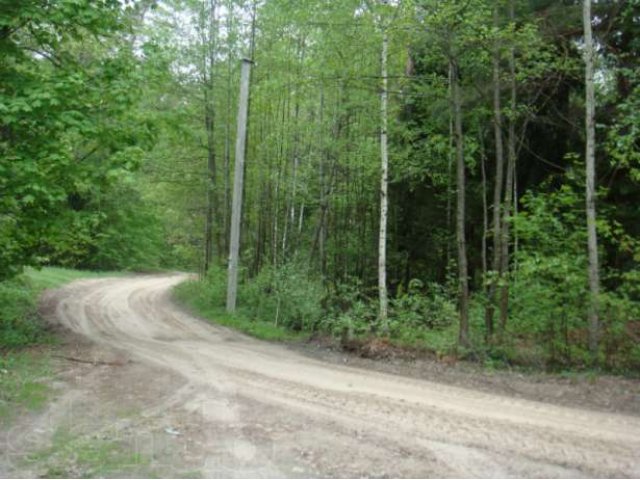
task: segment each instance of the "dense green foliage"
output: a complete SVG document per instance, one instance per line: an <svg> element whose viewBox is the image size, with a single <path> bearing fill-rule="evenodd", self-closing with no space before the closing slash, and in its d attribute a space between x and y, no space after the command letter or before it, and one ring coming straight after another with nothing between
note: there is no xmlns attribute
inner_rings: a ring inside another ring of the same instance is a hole
<svg viewBox="0 0 640 480"><path fill-rule="evenodd" d="M262 317L257 318L252 314L259 309L259 299L254 299L250 307L243 307L233 314L226 314L224 306L224 286L226 279L218 271L208 276L205 281L187 281L177 286L174 290L176 300L190 309L200 316L221 325L227 326L261 339L275 341L290 341L299 339L307 335L292 331L282 324L277 325L274 318Z"/></svg>
<svg viewBox="0 0 640 480"><path fill-rule="evenodd" d="M156 220L146 207L135 204L140 196L136 191L128 192L132 174L139 166L144 149L151 145L154 133L149 118L139 110L144 72L139 60L133 55L133 43L126 35L135 12L133 7L122 8L120 2L107 0L98 2L69 0L45 3L4 0L0 11L0 116L0 279L8 278L25 265L52 264L91 267L135 268L150 259L138 253L144 248L154 256L152 264L157 264L162 238L152 231ZM149 243L140 232L140 225L151 229ZM123 242L131 247L119 252ZM100 258L95 258L96 250L101 250Z"/></svg>
<svg viewBox="0 0 640 480"><path fill-rule="evenodd" d="M310 277L307 268L299 264L291 263L277 270L265 269L255 278L247 279L239 298L241 307L235 314L225 313L226 272L213 268L204 280L184 282L175 289L176 299L199 315L216 323L232 327L262 339L287 341L319 335L335 336L345 347L355 340L371 340L380 330L374 298L365 295L361 284L357 281L337 285L333 290L328 291ZM447 354L452 352L457 332L455 303L435 284L424 290L418 281L414 281L407 292L399 296L392 302L388 336L397 344L414 349L432 351L438 354Z"/></svg>
<svg viewBox="0 0 640 480"><path fill-rule="evenodd" d="M18 278L10 281L0 282L0 301L3 305L0 315L0 340L3 346L17 346L36 342L41 333L41 327L36 317L36 299L31 288L29 287L27 279L23 278Z"/></svg>
<svg viewBox="0 0 640 480"><path fill-rule="evenodd" d="M639 24L640 4L634 0L595 2L593 27L596 45L597 203L602 294L594 300L589 293L585 204L585 80L581 1L535 0L406 1L166 0L133 2L69 0L46 3L0 0L0 164L0 280L12 277L25 266L49 264L96 269L146 270L170 267L200 272L202 280L179 289L181 299L242 328L328 334L344 339L384 336L400 344L493 361L549 368L584 367L594 362L618 370L640 368L640 211ZM240 313L237 317L221 316L226 287L239 65L242 57L253 59L241 243ZM390 321L381 322L377 304L380 209L381 50L383 33L388 37L389 204L386 263ZM461 294L455 230L463 225L470 291L469 345L457 345ZM598 300L597 355L589 354L588 306ZM465 208L457 212L456 155L463 160Z"/></svg>
<svg viewBox="0 0 640 480"><path fill-rule="evenodd" d="M49 388L43 381L50 373L48 352L38 347L33 351L22 351L16 347L32 346L37 344L41 346L50 340L44 321L37 314L37 299L44 289L57 287L77 279L98 277L106 274L57 268L45 268L41 270L29 269L23 274L12 279L0 282L0 359L0 425L7 424L19 408L36 409L42 406L48 397Z"/></svg>
<svg viewBox="0 0 640 480"><path fill-rule="evenodd" d="M457 2L402 2L400 6L380 9L374 2L258 2L257 21L243 233L244 283L240 290L242 311L249 318L311 332L324 331L340 338L384 335L399 343L511 363L558 368L590 365L586 311L589 302L583 184L584 69L581 56L581 6L579 2L486 2L477 0L464 7ZM637 196L637 119L632 111L637 99L637 5L633 2L600 2L594 7L601 21L594 26L599 47L598 122L599 229L603 279L600 363L612 369L638 368L637 307L638 211L632 207ZM219 62L201 67L196 77L182 79L196 94L208 88L219 120L213 127L213 150L219 159L215 186L218 196L216 260L224 267L227 253L229 181L228 146L230 103L234 105L237 74L230 51L248 49L242 27L218 9L214 27L204 27L216 2L193 11L194 24L203 30L185 48L181 63L203 55L213 43L220 55ZM456 348L457 310L455 235L455 188L448 63L453 57L460 73L467 186L466 222L472 303L470 324L472 344L466 352ZM387 269L392 296L388 332L379 323L376 298L379 166L378 146L380 25L386 25L390 40L390 213ZM509 187L511 200L503 223L509 227L506 273L494 272L490 264L498 246L492 235L492 210L508 208L491 202L496 180L496 146L493 128L496 55L505 157L514 154L513 180ZM204 302L221 309L226 288L222 273L197 286ZM500 297L490 297L491 284L508 295L506 320L499 319L497 336L488 338L485 328L487 309L502 309ZM206 129L202 115L194 126L205 139ZM221 26L229 21L234 30L231 38ZM217 72L217 81L207 82L208 70ZM205 210L205 194L200 194L200 212ZM230 2L240 11L243 3Z"/></svg>
<svg viewBox="0 0 640 480"><path fill-rule="evenodd" d="M55 288L76 279L97 277L105 275L114 275L110 273L81 271L50 267L40 270L28 269L25 273L8 280L0 282L0 330L0 349L23 346L41 342L45 339L45 327L44 323L37 313L37 300L42 291L48 288Z"/></svg>

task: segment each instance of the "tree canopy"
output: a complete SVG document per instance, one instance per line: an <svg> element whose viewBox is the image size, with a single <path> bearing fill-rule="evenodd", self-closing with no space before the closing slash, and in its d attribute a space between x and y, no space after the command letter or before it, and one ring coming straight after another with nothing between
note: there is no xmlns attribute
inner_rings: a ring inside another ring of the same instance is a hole
<svg viewBox="0 0 640 480"><path fill-rule="evenodd" d="M640 109L640 3L634 0L575 1L527 0L334 0L60 0L53 2L0 0L0 280L14 277L24 266L56 265L98 269L180 269L200 272L202 293L213 303L221 301L229 249L234 148L241 59L252 60L240 253L241 279L239 301L257 321L281 323L290 328L335 335L347 342L381 335L401 344L500 362L553 367L600 364L612 369L640 367ZM593 67L593 196L588 203L588 164L589 58ZM596 265L587 247L590 223L598 240ZM598 272L599 293L590 288L589 272ZM381 164L381 143L388 143L388 165ZM382 289L388 297L388 312L380 312ZM598 321L589 323L590 307L597 308ZM586 1L591 8L586 25L582 18ZM596 222L587 219L591 201Z"/></svg>

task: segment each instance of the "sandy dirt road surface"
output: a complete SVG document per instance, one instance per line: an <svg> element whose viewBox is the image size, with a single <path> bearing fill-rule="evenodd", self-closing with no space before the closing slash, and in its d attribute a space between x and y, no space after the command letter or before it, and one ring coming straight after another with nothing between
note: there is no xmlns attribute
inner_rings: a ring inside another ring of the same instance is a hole
<svg viewBox="0 0 640 480"><path fill-rule="evenodd" d="M206 477L386 477L640 477L640 417L565 407L317 361L278 345L261 342L190 316L171 302L171 288L186 277L175 274L78 281L49 295L49 319L90 340L102 357L114 360L97 365L76 387L65 386L66 395L36 421L13 430L13 448L38 443L32 431L49 432L57 417L64 416L71 425L92 421L91 434L104 431L152 458L158 475L176 474L175 464ZM7 462L4 474L31 475L39 473ZM118 410L133 404L129 413Z"/></svg>

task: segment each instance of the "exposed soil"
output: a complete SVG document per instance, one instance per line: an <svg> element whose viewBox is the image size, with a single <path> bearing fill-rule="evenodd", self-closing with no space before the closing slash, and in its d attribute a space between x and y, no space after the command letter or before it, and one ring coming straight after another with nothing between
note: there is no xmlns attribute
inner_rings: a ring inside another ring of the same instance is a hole
<svg viewBox="0 0 640 480"><path fill-rule="evenodd" d="M301 345L289 345L289 348L307 356L331 363L356 367L479 390L486 392L572 407L578 407L599 411L640 415L640 379L601 374L596 375L591 372L570 372L565 375L504 369L490 370L476 363L460 361L447 357L441 359L428 355L408 355L392 348L390 352L384 352L380 358L369 358L369 350L350 352L344 350L329 339L320 338Z"/></svg>
<svg viewBox="0 0 640 480"><path fill-rule="evenodd" d="M0 476L34 477L60 472L72 476L88 476L335 477L640 477L640 423L637 381L600 377L592 385L585 379L559 379L546 376L525 377L514 373L487 374L470 365L445 365L423 360L374 362L315 346L289 348L261 342L221 327L212 326L184 312L170 301L170 289L186 277L179 275L152 275L135 277L79 281L44 296L42 310L51 322L71 330L53 360L56 369L55 398L44 412L19 418L11 430L0 435ZM56 433L63 429L73 438L89 442L113 442L147 460L140 465L117 465L98 471L56 448Z"/></svg>

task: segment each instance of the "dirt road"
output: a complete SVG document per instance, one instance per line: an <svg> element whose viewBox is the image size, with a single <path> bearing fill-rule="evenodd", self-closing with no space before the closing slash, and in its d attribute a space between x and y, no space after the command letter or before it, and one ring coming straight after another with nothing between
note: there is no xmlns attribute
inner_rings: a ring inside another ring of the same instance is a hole
<svg viewBox="0 0 640 480"><path fill-rule="evenodd" d="M268 476L533 477L640 477L640 418L557 406L316 361L282 347L261 342L193 318L171 303L169 290L185 276L165 275L80 281L54 293L49 299L51 318L106 349L120 352L117 357L131 362L129 378L111 377L113 402L138 396L148 403L135 415L138 420L112 421L112 431L156 432L152 438L165 438L161 446L168 454L180 450L180 457L204 476ZM149 448L139 435L130 445L144 450ZM104 382L113 367L106 366L99 381ZM92 415L89 410L76 415Z"/></svg>

